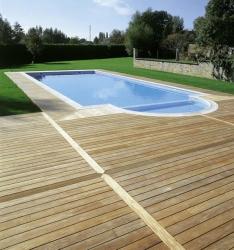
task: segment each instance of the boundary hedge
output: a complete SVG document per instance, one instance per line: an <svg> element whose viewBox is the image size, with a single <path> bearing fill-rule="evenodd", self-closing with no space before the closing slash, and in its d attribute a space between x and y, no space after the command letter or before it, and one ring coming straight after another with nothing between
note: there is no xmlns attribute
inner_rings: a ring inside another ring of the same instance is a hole
<svg viewBox="0 0 234 250"><path fill-rule="evenodd" d="M127 57L128 55L124 45L68 45L46 44L45 46L44 44L40 53L36 58L36 62L43 62L58 61L71 60L94 59L108 58L123 57ZM23 64L27 64L32 62L32 55L27 49L25 45L0 45L0 65L1 67L17 65Z"/></svg>
<svg viewBox="0 0 234 250"><path fill-rule="evenodd" d="M32 62L32 56L30 52L27 49L25 45L17 44L19 45L0 45L0 65L1 67L17 65L23 64L27 64Z"/></svg>

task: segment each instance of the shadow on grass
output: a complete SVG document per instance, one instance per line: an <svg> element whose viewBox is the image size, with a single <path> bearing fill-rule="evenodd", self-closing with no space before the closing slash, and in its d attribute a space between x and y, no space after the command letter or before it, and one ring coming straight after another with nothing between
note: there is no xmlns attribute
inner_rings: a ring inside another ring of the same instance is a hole
<svg viewBox="0 0 234 250"><path fill-rule="evenodd" d="M36 72L36 70L40 70L42 69L38 69L38 64L42 64L48 66L64 66L69 65L69 62L45 62L41 63L39 62L35 64L25 64L5 66L0 66L0 70L10 71L14 70L18 70L23 69L24 71L30 69L34 69Z"/></svg>
<svg viewBox="0 0 234 250"><path fill-rule="evenodd" d="M34 99L33 102L29 100L17 100L13 98L7 98L1 97L0 100L0 116L6 116L13 115L30 113L39 112L43 111L45 108L46 112L55 112L62 113L66 112L66 110L67 104L66 104L62 101L58 99L57 100L53 99L44 99L37 98L39 99ZM69 107L67 108L68 112L69 112Z"/></svg>
<svg viewBox="0 0 234 250"><path fill-rule="evenodd" d="M71 63L65 62L46 62L42 64L49 65L67 65Z"/></svg>
<svg viewBox="0 0 234 250"><path fill-rule="evenodd" d="M1 96L0 103L0 116L14 115L19 114L31 113L36 112L40 112L41 110L33 103L29 100L21 101L13 99L9 99L2 97Z"/></svg>

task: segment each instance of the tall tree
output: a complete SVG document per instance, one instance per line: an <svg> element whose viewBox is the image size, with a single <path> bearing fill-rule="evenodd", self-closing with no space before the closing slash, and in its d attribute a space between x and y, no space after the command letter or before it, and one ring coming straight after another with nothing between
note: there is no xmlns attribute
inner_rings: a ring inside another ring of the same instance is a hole
<svg viewBox="0 0 234 250"><path fill-rule="evenodd" d="M56 29L50 28L46 28L43 32L42 39L44 44L45 43L52 44L67 43L69 40L65 34L61 31L55 28Z"/></svg>
<svg viewBox="0 0 234 250"><path fill-rule="evenodd" d="M104 43L106 38L106 36L104 32L99 32L98 40L100 44Z"/></svg>
<svg viewBox="0 0 234 250"><path fill-rule="evenodd" d="M80 40L78 36L74 36L76 37L70 37L69 39L69 43L72 44L80 44Z"/></svg>
<svg viewBox="0 0 234 250"><path fill-rule="evenodd" d="M25 36L24 31L20 24L17 22L16 22L13 27L13 39L15 43L19 43L23 42L23 40Z"/></svg>
<svg viewBox="0 0 234 250"><path fill-rule="evenodd" d="M169 35L168 36L162 43L162 47L167 49L176 51L176 60L179 60L180 58L180 54L185 55L185 52L188 51L189 44L194 43L195 41L195 33L192 31L185 30L178 33L173 33Z"/></svg>
<svg viewBox="0 0 234 250"><path fill-rule="evenodd" d="M204 17L200 17L195 20L194 26L197 37L197 43L203 46L207 46L211 49L211 54L210 59L214 66L214 76L220 79L231 80L232 75L234 70L234 63L233 56L230 52L230 47L234 47L234 32L232 32L234 25L234 0L210 0L206 8L206 13Z"/></svg>
<svg viewBox="0 0 234 250"><path fill-rule="evenodd" d="M95 43L93 44L98 44L99 42L99 40L97 36L96 36L93 41Z"/></svg>
<svg viewBox="0 0 234 250"><path fill-rule="evenodd" d="M150 54L154 53L159 48L160 44L167 36L173 32L173 16L165 11L153 11L149 9L142 13L136 12L131 21L127 30L126 37L126 44L128 51L132 51L133 46L134 48L146 50L147 49Z"/></svg>
<svg viewBox="0 0 234 250"><path fill-rule="evenodd" d="M34 63L37 57L40 53L42 48L42 37L43 31L41 27L37 27L33 28L30 28L27 33L25 37L25 42L28 49L32 54L33 56L33 63Z"/></svg>
<svg viewBox="0 0 234 250"><path fill-rule="evenodd" d="M173 22L172 27L172 31L173 33L177 33L183 31L184 29L184 22L183 18L182 18L178 16L173 16L172 19L172 24Z"/></svg>
<svg viewBox="0 0 234 250"><path fill-rule="evenodd" d="M115 29L111 32L109 39L110 43L113 44L124 44L125 38L125 33L122 31Z"/></svg>
<svg viewBox="0 0 234 250"><path fill-rule="evenodd" d="M0 14L0 44L1 44L5 45L14 43L13 37L14 37L13 31L9 22L5 19L4 20Z"/></svg>

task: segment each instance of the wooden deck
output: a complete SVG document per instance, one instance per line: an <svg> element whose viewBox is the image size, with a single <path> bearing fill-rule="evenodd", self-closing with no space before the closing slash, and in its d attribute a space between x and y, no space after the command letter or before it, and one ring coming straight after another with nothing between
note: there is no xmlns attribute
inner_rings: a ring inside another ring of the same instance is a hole
<svg viewBox="0 0 234 250"><path fill-rule="evenodd" d="M76 110L59 102L61 108L58 112L51 106L57 106L51 101L47 106L46 101L42 102L43 111L54 121L55 126L41 113L4 117L0 119L0 249L156 249L234 249L234 98L220 98L219 108L216 112L203 116L171 118L148 117L122 114L102 115L80 118L72 115ZM32 99L37 95L30 82L21 86ZM104 175L95 170L94 164L103 169ZM40 90L41 101L47 95ZM84 150L85 154L77 150L78 146ZM70 119L64 119L69 114Z"/></svg>
<svg viewBox="0 0 234 250"><path fill-rule="evenodd" d="M41 114L35 114L13 117L5 118L0 127L1 134L0 185L0 249L29 249L33 248L44 249L55 249L68 247L70 249L85 249L91 247L98 247L102 250L107 241L114 248L133 244L143 244L145 238L149 236L148 246L156 245L161 241L145 224L113 191L85 161L58 133L44 118Z"/></svg>

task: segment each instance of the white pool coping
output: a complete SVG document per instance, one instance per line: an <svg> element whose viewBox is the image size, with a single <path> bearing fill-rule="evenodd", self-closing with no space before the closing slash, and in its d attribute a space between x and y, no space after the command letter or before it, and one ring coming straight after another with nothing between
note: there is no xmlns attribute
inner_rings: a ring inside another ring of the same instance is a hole
<svg viewBox="0 0 234 250"><path fill-rule="evenodd" d="M39 71L31 71L17 72L19 73L47 91L62 100L66 103L79 110L86 109L90 109L97 108L105 106L112 107L115 111L117 110L122 113L138 115L147 116L168 117L172 117L193 116L207 114L215 111L218 109L218 105L216 102L202 98L208 95L208 94L201 92L179 87L172 86L147 80L143 80L136 77L125 76L115 73L111 72L111 73L96 69L91 69L87 70L61 70ZM87 106L83 106L69 98L57 91L49 87L45 84L27 74L40 73L47 73L60 72L58 73L67 72L90 72L90 71L112 76L118 77L123 79L127 79L131 80L138 81L143 85L154 88L156 84L156 86L160 86L179 91L183 91L190 92L192 98L195 98L202 102L204 102L207 104L208 108L201 111L202 112L178 113L157 113L143 112L131 111L126 109L120 108L114 105L110 104L93 105Z"/></svg>

